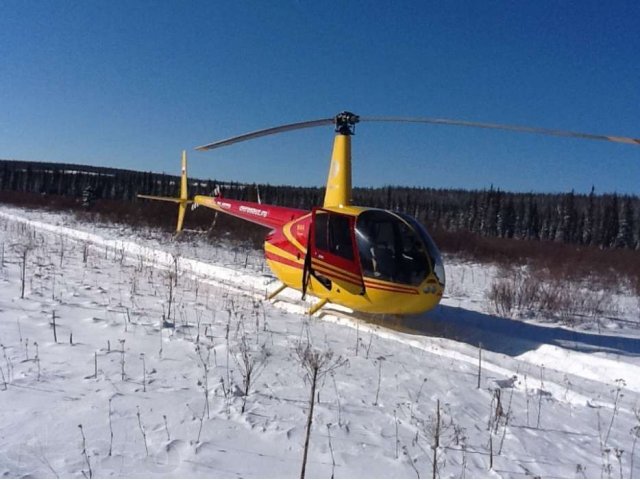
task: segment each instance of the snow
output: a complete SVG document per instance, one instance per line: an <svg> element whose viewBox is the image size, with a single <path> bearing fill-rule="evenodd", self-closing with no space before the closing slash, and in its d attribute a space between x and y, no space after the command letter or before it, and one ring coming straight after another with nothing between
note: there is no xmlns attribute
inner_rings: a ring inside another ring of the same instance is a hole
<svg viewBox="0 0 640 480"><path fill-rule="evenodd" d="M441 306L425 315L403 318L364 316L333 306L311 319L304 312L314 300L300 301L300 293L286 290L277 301L265 302L264 295L279 285L264 266L261 253L229 244L211 245L199 237L176 243L159 231L136 232L125 226L81 223L69 215L1 206L0 217L1 264L0 269L0 474L4 477L84 477L129 477L299 477L311 390L295 348L308 343L343 364L321 378L315 406L306 475L310 477L431 477L437 402L441 407L441 439L435 455L439 477L627 477L640 474L640 457L634 450L640 394L640 339L636 298L621 297L619 319L602 319L603 334L587 328L569 328L542 318L513 320L493 315L484 294L500 273L496 267L448 260L448 290ZM263 367L243 399L242 351ZM21 299L22 257L27 244L25 293ZM478 389L479 344L483 363ZM498 394L503 415L495 416ZM57 338L54 342L52 322L55 315Z"/></svg>

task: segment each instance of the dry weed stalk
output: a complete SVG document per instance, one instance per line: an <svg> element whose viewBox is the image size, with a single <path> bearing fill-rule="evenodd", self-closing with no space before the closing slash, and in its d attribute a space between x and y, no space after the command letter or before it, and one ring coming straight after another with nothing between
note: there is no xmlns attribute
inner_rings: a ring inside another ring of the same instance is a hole
<svg viewBox="0 0 640 480"><path fill-rule="evenodd" d="M630 457L631 457L629 478L634 478L634 463L635 451L637 442L640 437L640 408L634 408L633 411L635 416L636 424L631 430L630 433L633 438L633 440Z"/></svg>
<svg viewBox="0 0 640 480"><path fill-rule="evenodd" d="M199 363L203 370L203 378L198 380L198 385L202 387L205 400L203 414L206 413L207 418L210 418L209 393L209 382L210 360L211 351L213 348L212 344L205 347L206 351L206 355L203 351L203 349L200 343L198 343L195 348L199 361ZM225 390L225 397L227 396Z"/></svg>
<svg viewBox="0 0 640 480"><path fill-rule="evenodd" d="M139 428L141 432L143 439L145 448L146 456L148 456L149 455L147 442L146 433L141 420L141 415L139 406L137 406L137 416Z"/></svg>
<svg viewBox="0 0 640 480"><path fill-rule="evenodd" d="M86 444L86 440L83 429L82 424L79 424L78 426L80 430L82 438L82 450L81 452L84 458L87 465L88 473L83 470L82 473L84 477L89 479L93 478L93 474L90 462L90 458L87 451Z"/></svg>
<svg viewBox="0 0 640 480"><path fill-rule="evenodd" d="M125 343L125 339L119 339L119 342L121 346L121 351L120 349L121 356L120 360L121 368L121 380L124 381L126 377L125 372L125 352L124 347Z"/></svg>
<svg viewBox="0 0 640 480"><path fill-rule="evenodd" d="M108 456L112 456L113 439L114 437L112 421L112 402L113 398L109 398L108 405L108 419L110 434L110 439Z"/></svg>
<svg viewBox="0 0 640 480"><path fill-rule="evenodd" d="M2 378L3 390L7 390L8 389L7 384L7 380L4 373L4 371L1 366L0 369L0 374Z"/></svg>
<svg viewBox="0 0 640 480"><path fill-rule="evenodd" d="M381 377L382 365L385 358L384 356L381 356L377 358L378 366L378 379L376 393L374 402L374 406L378 406L378 401L381 383Z"/></svg>

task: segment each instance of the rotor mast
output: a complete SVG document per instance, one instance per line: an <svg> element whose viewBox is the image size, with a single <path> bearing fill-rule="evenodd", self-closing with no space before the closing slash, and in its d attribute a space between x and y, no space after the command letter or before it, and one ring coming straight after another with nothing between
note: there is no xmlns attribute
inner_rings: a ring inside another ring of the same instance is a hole
<svg viewBox="0 0 640 480"><path fill-rule="evenodd" d="M351 136L355 134L355 124L359 122L359 116L347 111L338 114L335 118L335 127L336 135L334 141L332 156L326 187L325 197L323 207L341 207L350 206L352 199L351 150Z"/></svg>

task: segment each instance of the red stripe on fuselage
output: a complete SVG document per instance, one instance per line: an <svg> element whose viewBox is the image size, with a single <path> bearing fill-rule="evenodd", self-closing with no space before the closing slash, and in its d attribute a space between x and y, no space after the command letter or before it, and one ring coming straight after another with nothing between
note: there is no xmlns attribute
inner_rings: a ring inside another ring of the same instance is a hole
<svg viewBox="0 0 640 480"><path fill-rule="evenodd" d="M404 293L413 294L417 294L419 293L417 289L406 286L399 284L390 284L384 283L374 280L369 277L365 277L365 283L366 285L374 288L390 290L395 291L400 291Z"/></svg>
<svg viewBox="0 0 640 480"><path fill-rule="evenodd" d="M407 289L400 287L394 287L386 285L382 285L375 283L370 283L365 278L365 288L386 291L414 295L420 294L417 290L411 289Z"/></svg>
<svg viewBox="0 0 640 480"><path fill-rule="evenodd" d="M384 285L377 283L370 282L365 277L365 287L369 289L414 295L420 294L417 290L403 287L395 287L388 285ZM303 269L302 265L273 253L267 251L265 255L267 259L275 262L301 270ZM352 279L339 275L334 272L316 267L313 270L325 275L335 277L353 284L355 284Z"/></svg>
<svg viewBox="0 0 640 480"><path fill-rule="evenodd" d="M289 266L302 270L303 266L303 265L300 264L273 253L271 252L265 252L265 257L269 260L270 260Z"/></svg>
<svg viewBox="0 0 640 480"><path fill-rule="evenodd" d="M330 278L333 278L345 281L351 284L360 286L360 284L352 278L337 273L328 269L322 267L314 266L313 268L315 272L318 272Z"/></svg>

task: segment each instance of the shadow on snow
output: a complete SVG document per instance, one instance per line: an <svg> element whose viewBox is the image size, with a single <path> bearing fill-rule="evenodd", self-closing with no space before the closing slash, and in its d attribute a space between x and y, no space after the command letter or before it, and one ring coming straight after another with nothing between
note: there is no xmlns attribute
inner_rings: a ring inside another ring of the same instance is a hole
<svg viewBox="0 0 640 480"><path fill-rule="evenodd" d="M440 305L434 310L424 314L404 317L394 316L366 316L361 318L369 323L410 334L445 338L469 344L476 347L482 342L483 349L512 356L517 356L545 344L585 353L606 352L629 356L640 356L640 339L621 336L576 331L558 326L550 326L528 323L523 320L515 320L456 307Z"/></svg>

